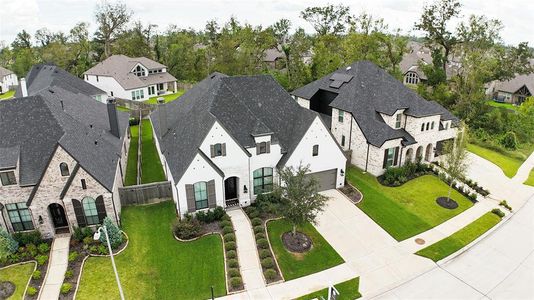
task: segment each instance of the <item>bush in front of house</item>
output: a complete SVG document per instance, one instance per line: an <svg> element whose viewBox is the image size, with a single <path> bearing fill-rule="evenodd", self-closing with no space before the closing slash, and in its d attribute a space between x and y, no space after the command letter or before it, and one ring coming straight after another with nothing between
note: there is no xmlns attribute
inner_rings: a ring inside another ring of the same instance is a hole
<svg viewBox="0 0 534 300"><path fill-rule="evenodd" d="M493 213L501 218L503 218L505 216L504 211L503 213L500 209L496 208L492 210L492 214Z"/></svg>
<svg viewBox="0 0 534 300"><path fill-rule="evenodd" d="M41 271L39 270L35 270L32 275L32 279L35 280L39 280L41 277Z"/></svg>
<svg viewBox="0 0 534 300"><path fill-rule="evenodd" d="M260 233L264 233L264 230L262 225L257 225L259 226L254 226L254 228L253 229L255 234Z"/></svg>
<svg viewBox="0 0 534 300"><path fill-rule="evenodd" d="M404 165L399 167L388 167L383 175L378 177L379 181L384 185L389 186L399 186L408 181L415 178L423 175L428 174L432 171L432 167L421 163L422 162L409 162Z"/></svg>
<svg viewBox="0 0 534 300"><path fill-rule="evenodd" d="M226 253L226 258L229 259L233 259L237 257L237 254L235 250L228 250Z"/></svg>
<svg viewBox="0 0 534 300"><path fill-rule="evenodd" d="M92 238L94 233L92 229L88 227L74 227L73 236L72 234L73 239L79 242L85 241L84 240L85 238L90 237Z"/></svg>
<svg viewBox="0 0 534 300"><path fill-rule="evenodd" d="M265 216L272 215L280 215L280 209L282 202L281 196L278 193L272 192L270 193L257 195L257 197L253 205L257 210L259 215ZM258 216L250 216L254 218Z"/></svg>
<svg viewBox="0 0 534 300"><path fill-rule="evenodd" d="M0 260L4 261L8 256L13 254L18 250L19 244L5 229L1 228L0 229Z"/></svg>
<svg viewBox="0 0 534 300"><path fill-rule="evenodd" d="M268 249L269 247L269 245L267 239L259 239L258 238L257 243L258 248L263 249Z"/></svg>
<svg viewBox="0 0 534 300"><path fill-rule="evenodd" d="M236 243L234 242L227 242L226 244L225 242L225 247L227 251L234 250L236 250Z"/></svg>
<svg viewBox="0 0 534 300"><path fill-rule="evenodd" d="M229 269L228 270L228 276L231 278L236 277L240 277L240 273L238 269L236 268L231 268Z"/></svg>
<svg viewBox="0 0 534 300"><path fill-rule="evenodd" d="M37 262L39 266L41 266L45 264L48 260L48 256L46 255L37 255L35 258L35 259Z"/></svg>
<svg viewBox="0 0 534 300"><path fill-rule="evenodd" d="M37 246L39 247L37 247L40 254L47 254L50 250L50 245L47 243L42 243Z"/></svg>
<svg viewBox="0 0 534 300"><path fill-rule="evenodd" d="M109 239L112 249L115 249L122 244L123 240L123 235L117 225L116 226L109 217L105 217L103 221L103 226L105 226L108 234ZM106 244L106 238L105 234L101 234L100 239L99 239L102 244Z"/></svg>
<svg viewBox="0 0 534 300"><path fill-rule="evenodd" d="M225 228L224 226L222 230L223 234L224 235L231 233L234 233L234 230L232 226L226 226Z"/></svg>
<svg viewBox="0 0 534 300"><path fill-rule="evenodd" d="M106 244L100 244L98 247L98 254L101 255L105 255L109 254L109 252L108 248Z"/></svg>
<svg viewBox="0 0 534 300"><path fill-rule="evenodd" d="M69 279L73 277L73 270L71 269L67 269L64 276L67 279Z"/></svg>
<svg viewBox="0 0 534 300"><path fill-rule="evenodd" d="M76 260L79 256L79 253L76 251L71 251L69 254L68 258L68 262L72 262Z"/></svg>
<svg viewBox="0 0 534 300"><path fill-rule="evenodd" d="M265 234L262 232L258 233L256 233L255 236L256 239L260 239L265 238Z"/></svg>
<svg viewBox="0 0 534 300"><path fill-rule="evenodd" d="M185 218L183 219L178 219L174 222L173 227L174 232L177 237L181 239L191 239L199 236L202 230L201 225L199 221L193 218Z"/></svg>
<svg viewBox="0 0 534 300"><path fill-rule="evenodd" d="M260 259L264 259L270 257L271 257L271 255L270 251L266 249L263 249L259 251L259 255Z"/></svg>
<svg viewBox="0 0 534 300"><path fill-rule="evenodd" d="M234 233L228 233L223 236L225 237L223 237L225 242L231 242L235 241L236 238Z"/></svg>
<svg viewBox="0 0 534 300"><path fill-rule="evenodd" d="M63 283L61 286L60 292L64 295L69 294L72 289L72 284L68 283Z"/></svg>
<svg viewBox="0 0 534 300"><path fill-rule="evenodd" d="M205 223L211 223L217 221L221 221L224 215L226 215L226 214L223 208L219 206L212 210L211 209L206 211L200 211L195 214L195 218L197 218L200 222Z"/></svg>
<svg viewBox="0 0 534 300"><path fill-rule="evenodd" d="M25 250L27 252L30 257L35 257L38 253L37 246L33 244L27 244Z"/></svg>
<svg viewBox="0 0 534 300"><path fill-rule="evenodd" d="M264 275L267 280L272 280L276 278L277 274L277 273L274 269L270 268L272 269L268 269L264 271Z"/></svg>
<svg viewBox="0 0 534 300"><path fill-rule="evenodd" d="M234 277L230 279L230 284L232 287L233 288L238 288L242 286L243 282L242 283L242 278L240 277Z"/></svg>
<svg viewBox="0 0 534 300"><path fill-rule="evenodd" d="M231 228L232 224L230 220L224 220L220 222L220 226L224 228L224 227L228 227L230 226Z"/></svg>
<svg viewBox="0 0 534 300"><path fill-rule="evenodd" d="M13 238L18 242L19 246L25 246L29 244L32 244L37 245L41 243L42 243L42 239L41 234L39 231L35 230L31 231L25 232L17 232L13 234Z"/></svg>
<svg viewBox="0 0 534 300"><path fill-rule="evenodd" d="M227 262L228 267L231 268L236 268L238 267L238 263L237 259L228 259Z"/></svg>
<svg viewBox="0 0 534 300"><path fill-rule="evenodd" d="M26 292L26 296L27 295L31 297L35 296L37 293L37 289L35 287L31 286L29 286Z"/></svg>
<svg viewBox="0 0 534 300"><path fill-rule="evenodd" d="M272 258L270 257L266 258L265 258L261 260L261 264L263 268L268 269L273 267L274 266L274 262Z"/></svg>
<svg viewBox="0 0 534 300"><path fill-rule="evenodd" d="M258 218L254 218L253 220L252 218L251 224L252 222L252 226L256 226L264 224L263 223L262 219Z"/></svg>

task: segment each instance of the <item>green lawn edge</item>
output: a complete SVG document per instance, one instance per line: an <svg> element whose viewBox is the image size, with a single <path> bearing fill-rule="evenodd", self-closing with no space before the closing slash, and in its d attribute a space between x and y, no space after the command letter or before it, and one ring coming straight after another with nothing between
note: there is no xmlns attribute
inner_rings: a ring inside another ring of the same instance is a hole
<svg viewBox="0 0 534 300"><path fill-rule="evenodd" d="M533 169L529 172L529 176L528 177L523 184L531 186L534 186L534 169Z"/></svg>
<svg viewBox="0 0 534 300"><path fill-rule="evenodd" d="M298 230L308 235L312 240L313 246L308 252L301 254L295 254L288 252L285 248L281 239L281 235L286 232L291 231L292 227L290 223L284 219L268 221L267 226L268 235L273 251L285 280L291 280L331 268L340 264L344 263L344 261L331 245L325 240L312 224L308 223L298 228Z"/></svg>
<svg viewBox="0 0 534 300"><path fill-rule="evenodd" d="M0 94L0 100L7 100L13 98L15 94L15 90L10 90L3 94Z"/></svg>
<svg viewBox="0 0 534 300"><path fill-rule="evenodd" d="M23 299L24 293L29 280L33 273L35 268L35 263L30 262L22 264L9 266L0 270L0 281L11 281L15 285L15 289L14 294L6 299Z"/></svg>
<svg viewBox="0 0 534 300"><path fill-rule="evenodd" d="M131 136L128 154L125 181L124 185L126 186L137 185L137 172L138 154L137 156L138 148L138 142L139 126L135 125L130 127L130 136Z"/></svg>
<svg viewBox="0 0 534 300"><path fill-rule="evenodd" d="M450 236L439 241L415 253L416 254L430 259L436 262L441 260L447 257L468 245L500 222L501 218L492 212L488 212L476 220L456 232Z"/></svg>
<svg viewBox="0 0 534 300"><path fill-rule="evenodd" d="M148 119L143 119L141 126L142 143L141 154L141 183L161 182L166 180L162 165L157 150L153 136L153 131L151 121Z"/></svg>
<svg viewBox="0 0 534 300"><path fill-rule="evenodd" d="M357 277L335 285L334 286L340 294L337 300L348 300L357 299L362 296L359 290L359 283L360 279L361 278ZM293 299L296 300L303 300L320 299L320 296L327 300L328 294L328 288L320 290L300 297Z"/></svg>
<svg viewBox="0 0 534 300"><path fill-rule="evenodd" d="M517 158L483 147L482 146L471 143L467 145L467 150L491 162L499 167L503 171L506 176L510 178L514 177L524 160L521 160Z"/></svg>
<svg viewBox="0 0 534 300"><path fill-rule="evenodd" d="M179 97L185 93L185 90L179 90L175 93L151 97L150 96L149 100L144 101L143 103L150 104L157 104L157 100L159 97L163 97L165 102L166 103L171 102L178 99Z"/></svg>

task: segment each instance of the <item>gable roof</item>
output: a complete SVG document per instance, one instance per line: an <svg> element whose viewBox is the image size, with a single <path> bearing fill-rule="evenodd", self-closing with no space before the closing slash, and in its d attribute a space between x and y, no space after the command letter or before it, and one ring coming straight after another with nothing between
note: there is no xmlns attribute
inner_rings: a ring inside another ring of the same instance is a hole
<svg viewBox="0 0 534 300"><path fill-rule="evenodd" d="M0 79L4 78L3 77L14 73L14 72L1 66L0 67Z"/></svg>
<svg viewBox="0 0 534 300"><path fill-rule="evenodd" d="M95 75L112 77L126 90L143 87L154 84L167 82L176 81L176 78L167 72L149 74L143 77L139 77L130 72L139 63L149 70L166 68L166 66L150 59L143 57L131 58L124 55L113 55L99 63L85 72L84 75Z"/></svg>
<svg viewBox="0 0 534 300"><path fill-rule="evenodd" d="M515 93L525 85L532 95L534 92L534 73L529 73L531 74L518 75L511 79L506 81L500 81L496 82L494 90L501 91L509 93Z"/></svg>
<svg viewBox="0 0 534 300"><path fill-rule="evenodd" d="M176 101L165 104L167 111L168 124L169 130L161 137L159 127L158 111L154 112L152 121L162 149L174 177L178 181L182 176L193 159L207 134L217 121L242 148L255 147L254 135L272 134L271 142L281 146L284 157L290 156L300 140L313 121L317 117L317 113L300 107L282 87L270 76L265 75L229 77L220 73L213 73L196 85Z"/></svg>
<svg viewBox="0 0 534 300"><path fill-rule="evenodd" d="M74 158L80 165L84 169L106 188L111 191L113 187L117 164L120 157L124 136L117 138L110 133L106 104L101 103L82 93L65 89L63 84L56 84L54 80L49 87L40 89L32 88L31 83L43 82L41 78L36 78L30 82L28 90L33 92L27 97L14 99L0 102L0 165L4 164L3 159L7 157L6 164L11 164L15 155L18 161L19 185L24 186L36 186L41 179L56 148L60 146ZM128 113L118 112L120 134L124 133L128 125ZM39 72L37 76L49 76L48 72Z"/></svg>
<svg viewBox="0 0 534 300"><path fill-rule="evenodd" d="M384 122L380 114L392 115L400 109L404 109L404 114L418 118L427 116L440 115L442 120L458 120L443 107L434 101L428 101L422 98L388 73L369 61L359 61L346 68L340 69L320 79L293 91L293 95L306 99L310 99L320 90L331 92L337 95L329 106L342 110L351 112L369 143L379 148L386 140L401 138L406 142L413 139L406 130L393 129ZM335 74L348 76L352 76L351 80L342 84L339 88L332 87L332 78Z"/></svg>

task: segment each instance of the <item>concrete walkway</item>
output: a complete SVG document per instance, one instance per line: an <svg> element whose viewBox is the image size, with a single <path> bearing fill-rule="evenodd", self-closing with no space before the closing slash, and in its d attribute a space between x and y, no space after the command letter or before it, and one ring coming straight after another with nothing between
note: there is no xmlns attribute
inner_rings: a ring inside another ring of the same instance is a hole
<svg viewBox="0 0 534 300"><path fill-rule="evenodd" d="M47 300L59 298L61 286L64 280L64 275L68 265L68 257L69 251L70 235L57 235L53 241L48 269L47 273L42 286L38 299Z"/></svg>
<svg viewBox="0 0 534 300"><path fill-rule="evenodd" d="M248 291L265 288L265 284L262 273L262 269L260 263L258 253L256 249L256 245L251 223L241 208L227 211L227 213L230 217L234 227L235 231L238 257L242 276L245 289Z"/></svg>
<svg viewBox="0 0 534 300"><path fill-rule="evenodd" d="M515 182L519 184L523 184L523 182L525 182L529 175L531 170L534 168L534 151L521 166L518 170L516 174L512 179Z"/></svg>

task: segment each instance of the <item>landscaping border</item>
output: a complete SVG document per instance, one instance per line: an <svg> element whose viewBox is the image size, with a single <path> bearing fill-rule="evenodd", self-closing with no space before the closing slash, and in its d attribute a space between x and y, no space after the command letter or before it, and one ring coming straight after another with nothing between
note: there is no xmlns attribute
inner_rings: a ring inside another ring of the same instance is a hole
<svg viewBox="0 0 534 300"><path fill-rule="evenodd" d="M23 300L26 296L26 293L32 279L32 277L33 273L37 270L38 264L36 260L31 260L27 261L21 262L6 266L0 268L0 270L6 269L12 267L25 264L32 263L34 264L34 269L27 282L23 293ZM48 274L48 269L47 272Z"/></svg>
<svg viewBox="0 0 534 300"><path fill-rule="evenodd" d="M277 268L282 279L271 283L267 284L267 286L283 282L285 282L285 278L282 271L281 270L279 265L275 254L272 247L267 228L268 222L283 219L283 217L277 217L275 218L271 218L267 219L264 223L264 229L265 235L269 245L269 248L272 254L273 259ZM262 274L263 276L263 271ZM264 279L265 281L265 276Z"/></svg>
<svg viewBox="0 0 534 300"><path fill-rule="evenodd" d="M51 256L53 247L56 240L54 239L52 239L52 243L50 245L50 249L48 253L48 259L46 263L47 263L46 272L45 276L43 277L42 284L39 288L39 293L38 291L36 299L40 299L42 290L49 274L50 265L51 260ZM31 282L31 278L30 276L30 280ZM70 242L70 237L69 240ZM70 249L70 244L69 247ZM37 265L38 267L38 264Z"/></svg>
<svg viewBox="0 0 534 300"><path fill-rule="evenodd" d="M346 183L345 181L345 185L347 185L354 189L355 190L359 193L360 193L361 197L357 202L352 201L343 191L342 192L340 188L337 188L338 191L350 200L350 202L354 204L358 204L362 202L364 199L364 194L357 188L353 185L347 181Z"/></svg>

